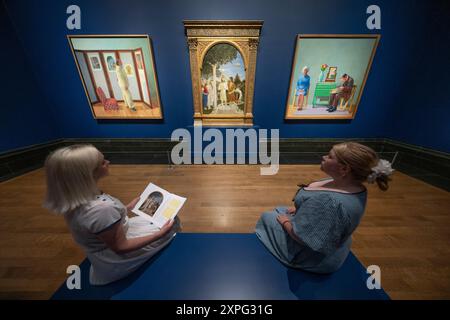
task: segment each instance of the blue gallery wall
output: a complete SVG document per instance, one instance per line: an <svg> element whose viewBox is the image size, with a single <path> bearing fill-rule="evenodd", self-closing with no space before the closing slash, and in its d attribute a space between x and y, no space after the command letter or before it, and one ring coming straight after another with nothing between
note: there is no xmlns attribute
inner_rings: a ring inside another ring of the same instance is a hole
<svg viewBox="0 0 450 320"><path fill-rule="evenodd" d="M67 138L98 137L169 137L174 129L192 126L192 94L188 50L182 20L264 20L257 61L254 103L254 124L262 128L280 128L280 137L344 137L386 137L450 152L448 135L443 135L449 126L448 116L429 112L425 118L420 112L403 112L407 103L419 103L412 98L407 98L410 87L419 89L420 83L415 79L414 64L426 58L429 52L421 50L421 39L417 39L412 31L418 30L426 37L429 27L421 16L436 9L436 4L414 1L319 0L315 1L285 0L279 1L247 0L137 1L43 1L5 0L6 5L14 22L18 36L23 44L27 60L32 66L46 100L54 115L54 124L62 136ZM161 122L98 121L93 118L66 38L66 34L149 34L152 39L164 118ZM380 33L381 39L355 119L350 121L284 121L284 113L297 34L335 34L359 34ZM379 4L382 12L382 30L372 32L366 28L366 8L372 4ZM74 32L66 29L66 7L72 4L78 4L82 11L82 29ZM436 50L423 68L431 75L438 61L448 61L448 57ZM435 121L439 122L442 131L435 135ZM443 74L449 70L449 65L441 62ZM411 124L420 124L421 130L420 136ZM440 92L449 90L439 83ZM429 99L424 98L425 104L433 106ZM444 103L435 109L450 107ZM421 103L414 110L426 108ZM444 101L448 94L440 93ZM404 78L409 71L409 78Z"/></svg>
<svg viewBox="0 0 450 320"><path fill-rule="evenodd" d="M408 29L409 40L403 49L408 62L407 67L398 71L393 86L393 90L399 90L399 96L392 108L395 112L396 123L392 126L386 136L396 140L450 153L450 79L447 75L450 75L450 0L440 0L430 5L425 2L414 3L413 10L422 13L414 15L414 19ZM403 83L398 88L396 83Z"/></svg>
<svg viewBox="0 0 450 320"><path fill-rule="evenodd" d="M0 74L1 82L0 87L1 97L0 108L1 112L0 121L0 152L9 151L22 147L47 142L58 138L57 130L47 104L46 99L36 82L31 66L27 63L24 55L24 51L19 42L4 6L0 3L0 41L1 39L0 53L1 69Z"/></svg>

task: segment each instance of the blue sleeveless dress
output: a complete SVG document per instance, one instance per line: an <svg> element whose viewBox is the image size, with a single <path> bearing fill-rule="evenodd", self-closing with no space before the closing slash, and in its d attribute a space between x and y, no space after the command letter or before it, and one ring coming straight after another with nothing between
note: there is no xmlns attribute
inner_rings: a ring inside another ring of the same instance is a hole
<svg viewBox="0 0 450 320"><path fill-rule="evenodd" d="M310 77L309 75L303 76L305 75L301 75L298 80L297 82L296 91L296 96L299 96L302 90L304 92L302 93L305 97L308 93L308 92L310 85Z"/></svg>
<svg viewBox="0 0 450 320"><path fill-rule="evenodd" d="M367 198L367 190L357 193L344 193L335 191L319 190L305 190L303 184L294 198L296 212L294 216L289 215L295 233L301 240L301 244L293 239L282 227L275 218L280 214L286 214L288 207L278 207L272 211L263 213L256 225L256 234L271 253L287 266L317 273L331 273L339 269L349 254L352 240L351 235L359 224L365 209Z"/></svg>

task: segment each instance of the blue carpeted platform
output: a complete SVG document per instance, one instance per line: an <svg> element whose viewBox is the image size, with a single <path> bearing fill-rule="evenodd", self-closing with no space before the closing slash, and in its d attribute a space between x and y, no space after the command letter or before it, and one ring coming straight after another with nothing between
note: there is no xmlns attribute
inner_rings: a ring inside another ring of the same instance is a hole
<svg viewBox="0 0 450 320"><path fill-rule="evenodd" d="M255 234L199 234L179 233L168 247L148 262L134 274L127 278L107 286L100 287L90 286L88 281L89 263L86 259L81 265L82 279L82 290L67 290L65 282L51 299L143 299L166 300L210 300L259 299L284 300L307 299L390 299L384 290L370 290L365 286L368 275L365 269L352 253L349 256L341 269L332 275L317 275L286 267L267 251Z"/></svg>

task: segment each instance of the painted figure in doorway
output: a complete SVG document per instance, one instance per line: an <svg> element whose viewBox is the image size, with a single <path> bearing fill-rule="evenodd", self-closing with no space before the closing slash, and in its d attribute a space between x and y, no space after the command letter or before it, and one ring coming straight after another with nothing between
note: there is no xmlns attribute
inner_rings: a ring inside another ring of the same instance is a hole
<svg viewBox="0 0 450 320"><path fill-rule="evenodd" d="M118 84L122 92L122 94L124 102L129 109L133 111L136 111L135 105L130 92L129 89L129 84L127 74L123 67L122 61L119 59L116 60L115 68Z"/></svg>

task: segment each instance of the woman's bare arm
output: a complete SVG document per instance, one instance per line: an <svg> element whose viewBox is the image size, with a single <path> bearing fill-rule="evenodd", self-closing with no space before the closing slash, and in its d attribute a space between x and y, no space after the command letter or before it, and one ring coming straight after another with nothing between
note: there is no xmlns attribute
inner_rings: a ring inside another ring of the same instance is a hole
<svg viewBox="0 0 450 320"><path fill-rule="evenodd" d="M166 223L159 231L153 234L145 236L128 239L127 240L123 225L121 222L116 223L112 228L105 231L97 235L99 239L103 241L109 248L118 254L124 254L141 248L151 243L165 235L170 230L173 225L174 221L172 220Z"/></svg>
<svg viewBox="0 0 450 320"><path fill-rule="evenodd" d="M130 211L134 208L140 199L140 197L138 197L134 199L127 205L126 206L127 210Z"/></svg>
<svg viewBox="0 0 450 320"><path fill-rule="evenodd" d="M277 216L277 220L281 225L284 230L296 241L300 243L302 243L301 239L295 234L292 223L288 216L288 215L281 214Z"/></svg>
<svg viewBox="0 0 450 320"><path fill-rule="evenodd" d="M293 229L292 223L290 221L283 224L283 226L284 230L296 241L300 243L303 243L300 238L296 235Z"/></svg>

